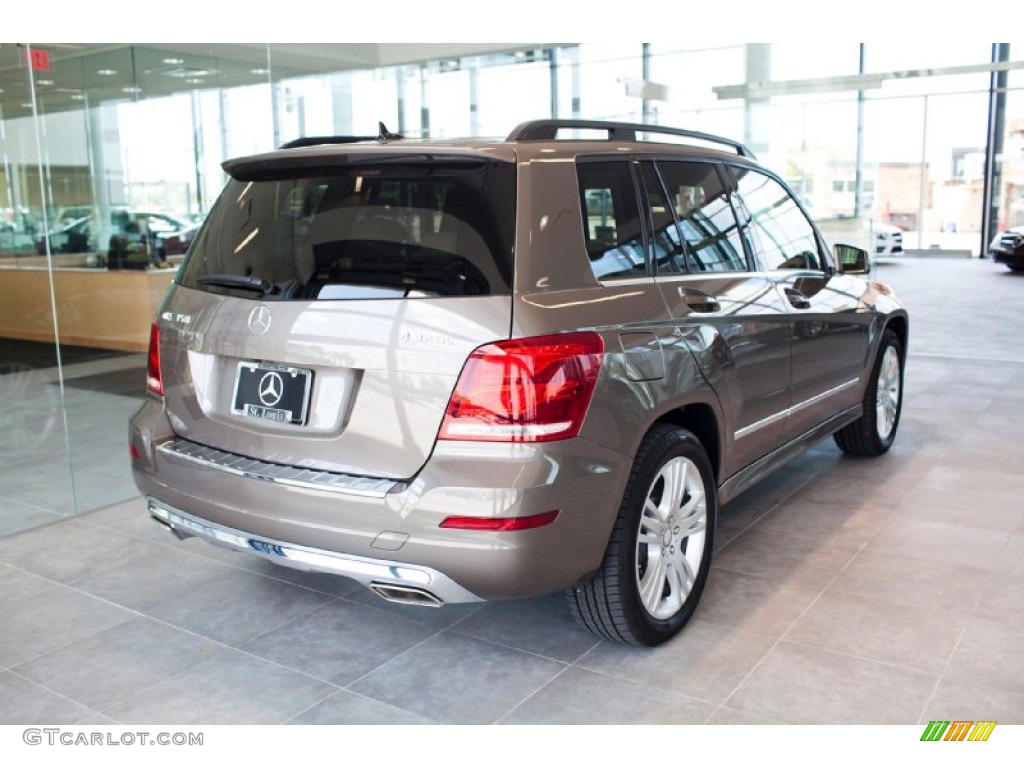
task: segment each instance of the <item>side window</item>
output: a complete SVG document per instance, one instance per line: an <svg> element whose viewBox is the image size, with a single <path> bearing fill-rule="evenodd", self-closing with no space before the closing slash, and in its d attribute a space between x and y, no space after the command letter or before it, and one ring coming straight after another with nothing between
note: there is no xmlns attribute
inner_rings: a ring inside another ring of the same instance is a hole
<svg viewBox="0 0 1024 768"><path fill-rule="evenodd" d="M690 272L712 272L745 271L747 267L746 257L736 220L720 178L713 164L682 161L658 161L657 166L669 195L686 247L687 264Z"/></svg>
<svg viewBox="0 0 1024 768"><path fill-rule="evenodd" d="M677 225L673 209L653 163L649 161L641 162L641 176L646 195L650 224L651 235L648 242L651 259L658 274L686 273L685 252L683 240Z"/></svg>
<svg viewBox="0 0 1024 768"><path fill-rule="evenodd" d="M625 160L609 162L582 162L577 165L579 187L587 254L595 277L600 280L607 280L645 276L647 272L636 194L629 163Z"/></svg>
<svg viewBox="0 0 1024 768"><path fill-rule="evenodd" d="M738 191L751 217L750 231L754 246L764 267L769 270L792 269L823 269L823 263L814 229L787 189L773 178L753 170L742 168L731 168L737 180Z"/></svg>

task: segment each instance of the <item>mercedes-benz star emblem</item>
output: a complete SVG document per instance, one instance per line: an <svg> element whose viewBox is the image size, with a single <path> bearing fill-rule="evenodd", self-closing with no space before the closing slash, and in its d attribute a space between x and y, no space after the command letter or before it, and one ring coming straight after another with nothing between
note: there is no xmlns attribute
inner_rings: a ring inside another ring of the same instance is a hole
<svg viewBox="0 0 1024 768"><path fill-rule="evenodd" d="M279 373L272 371L265 374L260 380L258 393L261 400L265 406L271 407L276 405L281 399L283 392L283 381Z"/></svg>
<svg viewBox="0 0 1024 768"><path fill-rule="evenodd" d="M255 335L263 335L269 330L272 320L270 307L266 304L259 304L251 311L248 321L248 327L251 333Z"/></svg>

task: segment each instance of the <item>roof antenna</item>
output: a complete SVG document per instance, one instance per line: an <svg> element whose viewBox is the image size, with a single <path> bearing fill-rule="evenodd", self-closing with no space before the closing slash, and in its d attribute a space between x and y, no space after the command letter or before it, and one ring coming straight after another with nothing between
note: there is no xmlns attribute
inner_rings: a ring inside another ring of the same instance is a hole
<svg viewBox="0 0 1024 768"><path fill-rule="evenodd" d="M405 139L403 135L392 133L390 132L382 121L379 121L379 134L377 138L379 142L383 143L389 140L398 140Z"/></svg>

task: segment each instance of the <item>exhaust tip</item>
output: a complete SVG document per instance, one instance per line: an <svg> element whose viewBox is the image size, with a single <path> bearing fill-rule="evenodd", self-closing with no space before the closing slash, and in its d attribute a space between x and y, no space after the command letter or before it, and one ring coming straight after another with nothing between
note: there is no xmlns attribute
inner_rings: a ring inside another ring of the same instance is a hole
<svg viewBox="0 0 1024 768"><path fill-rule="evenodd" d="M390 602L396 603L438 608L444 604L442 600L432 593L422 588L380 583L370 583L370 589L382 598Z"/></svg>
<svg viewBox="0 0 1024 768"><path fill-rule="evenodd" d="M161 526L165 530L176 538L181 541L185 540L189 536L184 535L174 526L168 521L156 515L151 515L151 519Z"/></svg>

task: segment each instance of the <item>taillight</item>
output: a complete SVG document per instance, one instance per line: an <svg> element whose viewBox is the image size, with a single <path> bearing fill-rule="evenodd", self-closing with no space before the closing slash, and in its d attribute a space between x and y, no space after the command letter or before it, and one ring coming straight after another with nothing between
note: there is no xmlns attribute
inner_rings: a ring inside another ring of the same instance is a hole
<svg viewBox="0 0 1024 768"><path fill-rule="evenodd" d="M147 389L152 393L159 396L163 396L164 392L162 380L159 345L159 330L158 325L154 322L151 327L147 368Z"/></svg>
<svg viewBox="0 0 1024 768"><path fill-rule="evenodd" d="M456 440L512 442L541 442L575 437L578 433L592 396L599 375L603 353L603 342L600 336L592 331L497 342L480 347L472 353L463 370L449 403L439 434L439 439Z"/></svg>

